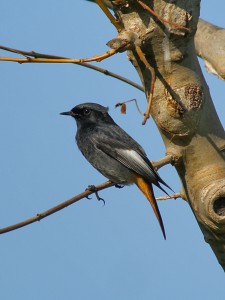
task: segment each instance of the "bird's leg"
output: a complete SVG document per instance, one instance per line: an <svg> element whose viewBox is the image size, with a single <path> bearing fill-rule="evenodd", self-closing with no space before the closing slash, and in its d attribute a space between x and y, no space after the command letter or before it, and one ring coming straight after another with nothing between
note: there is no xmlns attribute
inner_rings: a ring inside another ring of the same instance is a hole
<svg viewBox="0 0 225 300"><path fill-rule="evenodd" d="M105 204L105 200L99 196L98 192L95 185L89 185L87 189L85 190L89 190L94 193L95 193L95 195L98 201L103 201L104 206Z"/></svg>

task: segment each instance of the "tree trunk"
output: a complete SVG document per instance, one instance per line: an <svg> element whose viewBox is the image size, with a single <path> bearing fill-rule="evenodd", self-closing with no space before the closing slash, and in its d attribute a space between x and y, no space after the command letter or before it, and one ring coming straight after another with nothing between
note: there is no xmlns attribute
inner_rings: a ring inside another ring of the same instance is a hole
<svg viewBox="0 0 225 300"><path fill-rule="evenodd" d="M142 1L148 6L152 8L160 17L189 28L189 32L159 20L152 15L135 0L113 0L112 2L114 11L126 30L126 35L133 35L129 45L128 57L138 72L148 97L151 83L151 77L149 71L141 60L134 48L136 44L140 46L149 64L155 69L156 79L153 99L151 107L151 114L162 136L166 149L166 153L172 157L174 165L180 177L183 187L182 191L183 197L189 204L195 216L205 238L212 248L221 266L225 269L225 160L225 134L212 102L208 87L203 77L197 58L194 43L194 37L198 23L200 0L188 1L184 0L170 1L156 0ZM118 40L124 34L123 30L118 36ZM110 45L116 46L112 42Z"/></svg>

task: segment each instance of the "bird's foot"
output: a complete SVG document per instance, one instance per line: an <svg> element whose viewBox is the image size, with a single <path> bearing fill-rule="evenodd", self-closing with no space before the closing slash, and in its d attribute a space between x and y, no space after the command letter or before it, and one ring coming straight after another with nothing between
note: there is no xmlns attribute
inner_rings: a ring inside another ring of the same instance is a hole
<svg viewBox="0 0 225 300"><path fill-rule="evenodd" d="M124 187L124 185L119 184L115 184L115 187L120 189Z"/></svg>
<svg viewBox="0 0 225 300"><path fill-rule="evenodd" d="M103 201L104 206L105 204L105 200L99 196L98 192L95 185L89 185L86 190L88 190L94 193L95 193L95 195L98 201ZM91 198L87 196L87 199L91 199Z"/></svg>

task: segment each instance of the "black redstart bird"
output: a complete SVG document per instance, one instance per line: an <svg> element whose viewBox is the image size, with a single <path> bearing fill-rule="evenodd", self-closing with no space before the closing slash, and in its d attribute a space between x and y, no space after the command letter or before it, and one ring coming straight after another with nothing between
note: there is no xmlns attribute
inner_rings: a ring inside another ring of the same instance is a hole
<svg viewBox="0 0 225 300"><path fill-rule="evenodd" d="M108 113L108 109L107 108L95 103L84 103L76 106L70 111L61 113L61 115L69 115L76 119L77 127L76 139L78 147L84 156L98 171L115 184L120 184L127 185L135 183L149 201L157 218L164 237L166 240L166 237L163 223L153 191L152 184L156 185L160 189L167 194L160 184L161 183L170 189L170 188L160 177L153 167L146 155L142 147L121 128L117 125Z"/></svg>

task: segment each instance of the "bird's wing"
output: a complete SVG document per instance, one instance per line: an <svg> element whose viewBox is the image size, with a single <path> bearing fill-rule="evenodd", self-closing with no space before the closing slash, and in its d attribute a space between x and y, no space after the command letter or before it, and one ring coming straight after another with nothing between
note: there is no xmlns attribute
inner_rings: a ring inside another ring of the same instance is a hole
<svg viewBox="0 0 225 300"><path fill-rule="evenodd" d="M108 155L122 163L123 165L132 170L149 181L157 185L158 179L160 178L153 168L141 146L134 140L124 131L120 127L116 126L110 126L105 129L105 127L101 128L95 136L95 145L102 151Z"/></svg>

